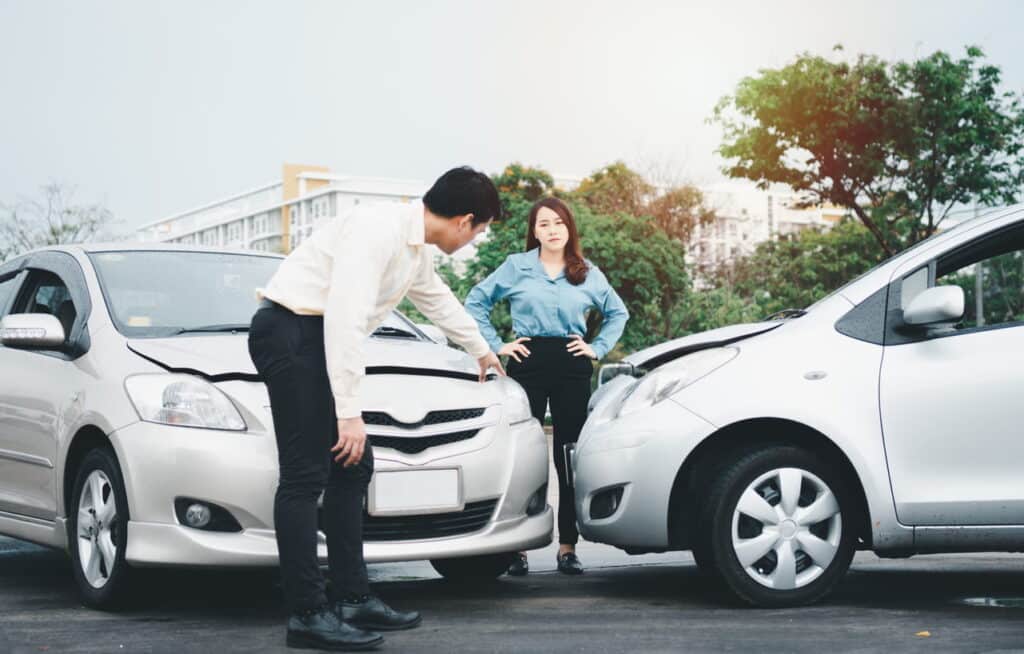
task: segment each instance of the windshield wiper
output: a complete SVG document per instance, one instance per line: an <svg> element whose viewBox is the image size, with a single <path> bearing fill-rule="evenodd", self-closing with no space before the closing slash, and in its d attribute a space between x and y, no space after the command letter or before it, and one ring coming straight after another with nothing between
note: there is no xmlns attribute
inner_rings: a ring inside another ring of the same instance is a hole
<svg viewBox="0 0 1024 654"><path fill-rule="evenodd" d="M232 332L248 332L251 325L239 323L240 324L219 324L188 328L182 328L173 332L171 335L177 335L189 333L209 333Z"/></svg>
<svg viewBox="0 0 1024 654"><path fill-rule="evenodd" d="M404 329L387 326L383 326L376 329L373 333L374 336L382 336L402 338L413 338L418 340L419 336L413 332Z"/></svg>
<svg viewBox="0 0 1024 654"><path fill-rule="evenodd" d="M771 314L762 320L764 321L783 320L791 318L797 318L806 315L807 311L802 309L788 308Z"/></svg>

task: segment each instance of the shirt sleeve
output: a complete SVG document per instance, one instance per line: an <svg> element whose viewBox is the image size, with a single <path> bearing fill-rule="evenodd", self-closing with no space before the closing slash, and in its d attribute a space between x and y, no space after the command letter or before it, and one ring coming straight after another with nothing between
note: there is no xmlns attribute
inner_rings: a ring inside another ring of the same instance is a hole
<svg viewBox="0 0 1024 654"><path fill-rule="evenodd" d="M324 328L325 350L328 376L335 403L336 416L340 419L358 417L362 414L360 387L365 373L364 348L368 325L376 307L381 280L385 275L389 264L401 241L397 228L387 229L369 216L352 216L343 223L335 238L327 242L332 263L329 289L324 310Z"/></svg>
<svg viewBox="0 0 1024 654"><path fill-rule="evenodd" d="M609 283L603 273L594 266L589 274L595 275L597 304L603 315L603 320L599 334L594 340L591 346L597 358L602 359L615 345L621 337L629 317L629 313L623 301Z"/></svg>
<svg viewBox="0 0 1024 654"><path fill-rule="evenodd" d="M501 348L503 343L492 323L490 318L492 310L495 304L505 298L515 283L515 266L509 257L485 279L472 288L465 301L465 307L469 314L476 322L482 335L496 354Z"/></svg>
<svg viewBox="0 0 1024 654"><path fill-rule="evenodd" d="M434 323L453 341L461 346L474 358L479 358L487 354L490 349L481 334L477 324L438 274L429 257L425 257L407 295L418 310Z"/></svg>

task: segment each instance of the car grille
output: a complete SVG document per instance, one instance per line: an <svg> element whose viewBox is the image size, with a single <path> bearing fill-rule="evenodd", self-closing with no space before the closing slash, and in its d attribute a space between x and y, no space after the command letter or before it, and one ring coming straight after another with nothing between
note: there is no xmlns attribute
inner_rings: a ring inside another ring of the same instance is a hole
<svg viewBox="0 0 1024 654"><path fill-rule="evenodd" d="M404 423L395 419L389 414L385 412L364 412L362 416L365 424L370 425L388 426L406 429L414 429L425 426L467 420L481 417L485 413L485 408L472 408L466 409L431 411L418 423Z"/></svg>
<svg viewBox="0 0 1024 654"><path fill-rule="evenodd" d="M417 540L440 538L471 533L483 529L493 516L498 500L493 499L465 504L465 510L460 512L399 516L377 517L364 515L364 541L382 541Z"/></svg>
<svg viewBox="0 0 1024 654"><path fill-rule="evenodd" d="M468 430L431 436L415 437L401 437L370 435L369 439L372 446L393 449L406 454L415 454L420 453L430 448L471 439L479 433L479 429Z"/></svg>

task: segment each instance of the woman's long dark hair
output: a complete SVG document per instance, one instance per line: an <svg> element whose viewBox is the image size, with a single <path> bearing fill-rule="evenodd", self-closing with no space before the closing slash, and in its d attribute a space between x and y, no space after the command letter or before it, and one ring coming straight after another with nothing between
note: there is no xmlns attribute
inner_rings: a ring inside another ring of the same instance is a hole
<svg viewBox="0 0 1024 654"><path fill-rule="evenodd" d="M548 197L537 201L530 210L529 221L526 243L526 249L530 250L541 246L535 235L535 227L539 210L544 207L551 209L561 218L568 231L568 240L565 247L565 277L572 285L579 285L586 279L588 268L583 256L575 220L570 208L560 199L553 197Z"/></svg>

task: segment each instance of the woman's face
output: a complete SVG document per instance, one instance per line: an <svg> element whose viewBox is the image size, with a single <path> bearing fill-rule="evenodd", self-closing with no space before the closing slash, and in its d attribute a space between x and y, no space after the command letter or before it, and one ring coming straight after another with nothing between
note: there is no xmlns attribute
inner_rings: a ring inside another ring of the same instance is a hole
<svg viewBox="0 0 1024 654"><path fill-rule="evenodd" d="M539 242L542 249L554 252L563 252L568 242L569 232L567 226L557 212L547 207L541 207L537 214L534 230L534 235Z"/></svg>

